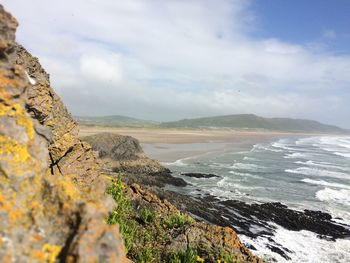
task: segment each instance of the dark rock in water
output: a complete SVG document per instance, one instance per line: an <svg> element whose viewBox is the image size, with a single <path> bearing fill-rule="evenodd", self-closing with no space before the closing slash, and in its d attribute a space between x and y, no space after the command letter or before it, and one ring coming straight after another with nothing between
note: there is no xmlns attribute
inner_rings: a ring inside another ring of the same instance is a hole
<svg viewBox="0 0 350 263"><path fill-rule="evenodd" d="M219 177L218 175L212 174L196 173L182 173L180 174L188 177L197 178L208 178Z"/></svg>
<svg viewBox="0 0 350 263"><path fill-rule="evenodd" d="M289 260L291 259L282 249L276 246L274 246L270 244L267 245L267 246L271 251L276 253L280 255L286 259Z"/></svg>
<svg viewBox="0 0 350 263"><path fill-rule="evenodd" d="M297 231L306 230L319 234L321 236L325 236L334 240L338 238L346 238L350 237L350 229L343 226L333 221L331 215L320 211L314 211L308 210L304 211L300 211L289 209L287 206L280 203L248 204L243 203L243 202L227 200L219 203L225 206L236 211L247 218L252 218L252 216L260 220L267 222L273 222L289 230Z"/></svg>
<svg viewBox="0 0 350 263"><path fill-rule="evenodd" d="M124 177L125 181L129 184L136 183L144 186L148 186L165 187L165 185L171 185L179 187L183 187L187 185L186 181L180 178L175 177L171 175L170 171L165 170L160 172L150 173L147 174L145 173L138 174L134 173L127 173L127 176Z"/></svg>
<svg viewBox="0 0 350 263"><path fill-rule="evenodd" d="M333 221L331 215L320 211L314 211L310 210L300 211L294 210L281 203L247 204L241 201L233 200L221 201L214 196L209 195L199 196L190 196L171 191L167 191L153 186L150 190L154 192L163 199L167 199L181 210L189 213L195 217L207 222L214 224L233 227L237 233L242 234L254 239L263 236L269 239L270 249L279 254L286 259L289 259L288 253L294 253L274 240L274 235L276 228L271 222L275 223L289 230L295 231L306 230L316 233L319 238L325 238L332 240L350 237L350 226L341 225Z"/></svg>

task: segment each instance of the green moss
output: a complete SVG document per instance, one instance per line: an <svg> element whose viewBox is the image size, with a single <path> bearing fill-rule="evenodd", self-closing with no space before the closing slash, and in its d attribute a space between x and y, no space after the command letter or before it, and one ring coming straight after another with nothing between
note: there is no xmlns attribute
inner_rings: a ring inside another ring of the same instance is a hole
<svg viewBox="0 0 350 263"><path fill-rule="evenodd" d="M180 214L174 214L164 219L163 223L166 228L170 228L170 229L174 228L178 228L183 226L186 225L190 225L194 223L193 219L192 219L187 216Z"/></svg>

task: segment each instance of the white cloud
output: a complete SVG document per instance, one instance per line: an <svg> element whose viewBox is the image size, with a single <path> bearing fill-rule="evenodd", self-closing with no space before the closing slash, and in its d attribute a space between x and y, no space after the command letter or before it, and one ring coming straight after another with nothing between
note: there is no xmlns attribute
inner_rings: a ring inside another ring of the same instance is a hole
<svg viewBox="0 0 350 263"><path fill-rule="evenodd" d="M329 30L325 30L322 32L322 36L326 38L333 39L335 39L337 36L336 32L333 30L331 30L327 29Z"/></svg>
<svg viewBox="0 0 350 263"><path fill-rule="evenodd" d="M349 119L342 117L350 115L348 104L350 97L350 56L338 56L330 54L323 50L288 42L278 39L255 39L249 33L257 27L255 16L249 9L249 1L243 0L183 0L138 0L126 1L104 0L47 1L41 0L24 1L18 0L5 0L4 5L20 20L18 39L39 58L50 73L54 86L75 114L126 114L151 119L162 119L236 113L254 113L269 116L309 117L350 127Z"/></svg>
<svg viewBox="0 0 350 263"><path fill-rule="evenodd" d="M123 77L121 66L119 64L119 56L111 53L109 57L97 56L83 55L80 59L80 70L82 77L91 80L95 81L120 82Z"/></svg>

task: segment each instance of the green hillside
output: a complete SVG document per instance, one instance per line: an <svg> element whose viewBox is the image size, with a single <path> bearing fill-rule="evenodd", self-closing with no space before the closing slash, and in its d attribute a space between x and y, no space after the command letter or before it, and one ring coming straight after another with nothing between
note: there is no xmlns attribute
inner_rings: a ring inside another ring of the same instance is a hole
<svg viewBox="0 0 350 263"><path fill-rule="evenodd" d="M144 127L145 128L154 127L158 126L159 123L152 121L143 120L119 115L112 115L110 116L101 116L95 117L79 116L75 116L74 118L80 125L93 126L117 127L135 127L140 128Z"/></svg>
<svg viewBox="0 0 350 263"><path fill-rule="evenodd" d="M265 118L250 114L241 114L237 115L233 115L210 117L191 119L185 119L177 121L161 123L159 127L168 128L222 128L245 129L257 129L281 131L302 132L317 132L344 133L349 131L347 131L335 126L323 124L316 121L299 119L281 118Z"/></svg>

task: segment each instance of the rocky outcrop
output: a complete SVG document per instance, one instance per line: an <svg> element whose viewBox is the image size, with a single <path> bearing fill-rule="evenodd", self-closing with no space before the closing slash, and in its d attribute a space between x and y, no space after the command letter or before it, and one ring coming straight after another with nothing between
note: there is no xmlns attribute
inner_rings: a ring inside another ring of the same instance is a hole
<svg viewBox="0 0 350 263"><path fill-rule="evenodd" d="M157 242L157 247L154 248L166 253L172 251L183 251L190 247L193 248L201 248L202 253L208 255L219 253L224 253L233 255L236 261L234 262L248 262L261 263L265 261L253 255L240 241L237 235L231 227L222 227L201 222L194 222L176 229L170 229L165 235L166 242ZM128 190L129 195L134 203L135 207L146 207L156 213L161 218L166 218L172 215L179 215L180 211L173 205L165 199L161 200L159 197L148 191L143 189L138 184L132 184ZM163 234L158 232L158 234L155 238L161 237L164 239Z"/></svg>
<svg viewBox="0 0 350 263"><path fill-rule="evenodd" d="M108 163L110 168L117 172L125 172L137 174L141 173L157 173L165 171L166 169L160 165L158 161L152 160L147 157L144 153L140 144L138 140L130 136L126 136L112 133L105 132L94 135L82 137L81 140L89 143L95 151L97 151L100 158L104 159Z"/></svg>
<svg viewBox="0 0 350 263"><path fill-rule="evenodd" d="M156 186L163 187L167 184L178 186L186 186L187 184L183 179L174 177L171 174L170 170L162 166L158 161L148 158L145 154L138 140L130 136L125 136L112 133L98 133L100 134L82 137L81 140L89 143L92 147L104 161L105 170L110 173L123 173L126 175L125 180L129 183L137 183L143 185Z"/></svg>
<svg viewBox="0 0 350 263"><path fill-rule="evenodd" d="M32 57L25 49L14 43L17 21L0 6L0 262L53 262L57 261L68 262L126 262L122 239L117 226L110 226L105 223L106 214L113 204L104 194L105 182L99 171L98 161L90 146L77 138L78 128L59 98L50 87L48 75L42 68L37 59Z"/></svg>
<svg viewBox="0 0 350 263"><path fill-rule="evenodd" d="M84 141L88 142L92 146L95 151L97 151L100 158L109 158L115 161L134 160L146 157L140 144L138 140L130 136L125 136L117 134L104 132L97 135L86 136L81 138Z"/></svg>

